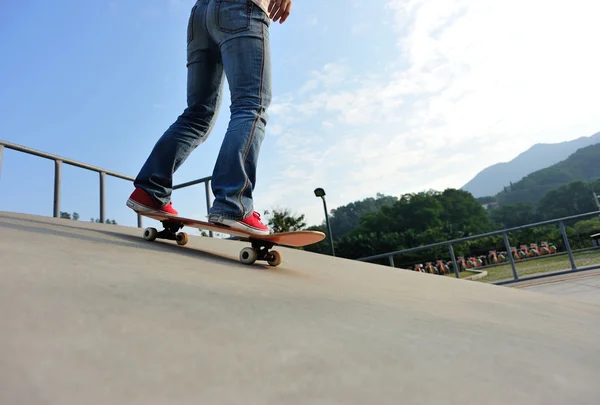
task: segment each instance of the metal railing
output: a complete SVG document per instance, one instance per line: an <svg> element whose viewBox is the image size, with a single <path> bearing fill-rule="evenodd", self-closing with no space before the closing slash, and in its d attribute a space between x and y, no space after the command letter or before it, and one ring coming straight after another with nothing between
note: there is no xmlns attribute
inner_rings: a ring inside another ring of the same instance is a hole
<svg viewBox="0 0 600 405"><path fill-rule="evenodd" d="M600 215L600 210L587 213L545 221L525 225L501 230L437 243L375 255L357 259L355 260L367 262L380 259L387 258L391 267L395 267L394 256L438 247L447 246L453 266L454 273L456 278L460 278L457 262L454 251L453 244L464 242L471 240L493 236L502 235L507 254L511 265L513 276L512 280L496 282L498 284L519 281L519 277L517 271L514 258L511 253L511 247L509 242L508 233L540 226L551 225L558 223L568 257L572 268L566 272L582 271L596 269L600 268L600 264L596 265L579 268L576 266L573 254L565 228L564 222L595 215ZM561 274L565 272L553 273L553 275ZM534 278L535 276L527 278Z"/></svg>
<svg viewBox="0 0 600 405"><path fill-rule="evenodd" d="M54 186L53 217L60 218L60 197L61 183L62 163L66 164L99 173L99 184L100 220L103 224L106 220L105 185L105 177L109 176L133 182L135 177L129 176L59 156L33 149L20 145L0 140L0 171L2 167L2 156L4 148L43 158L54 161ZM205 184L207 213L211 205L210 182L212 178L211 176L173 186L174 190L183 188L194 185L203 183ZM137 213L137 227L142 228L142 216ZM213 236L212 231L209 236Z"/></svg>

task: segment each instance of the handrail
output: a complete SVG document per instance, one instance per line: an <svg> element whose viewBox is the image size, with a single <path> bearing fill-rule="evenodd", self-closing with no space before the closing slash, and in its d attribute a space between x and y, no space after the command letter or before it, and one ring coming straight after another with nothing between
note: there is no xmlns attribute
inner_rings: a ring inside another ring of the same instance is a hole
<svg viewBox="0 0 600 405"><path fill-rule="evenodd" d="M62 165L64 163L73 166L92 171L97 172L99 176L100 206L100 221L104 223L106 221L105 206L105 176L109 176L133 182L136 178L119 173L77 161L41 151L24 146L1 140L0 141L0 171L2 166L2 153L5 148L47 159L55 161L53 216L57 218L60 217L60 193ZM207 211L210 207L211 202L210 193L210 182L212 178L211 176L173 186L175 190L194 185L204 183L206 192ZM142 228L142 216L136 213L138 227Z"/></svg>
<svg viewBox="0 0 600 405"><path fill-rule="evenodd" d="M55 161L57 160L70 165L93 171L100 173L105 173L106 175L134 182L134 177L129 176L80 162L59 156L44 152L20 145L0 140L0 147L3 146L9 149L44 158ZM0 156L0 163L1 161L1 154Z"/></svg>
<svg viewBox="0 0 600 405"><path fill-rule="evenodd" d="M459 243L471 240L492 236L502 235L505 247L507 251L513 274L513 281L518 281L519 277L517 272L515 263L510 252L510 245L507 233L546 225L558 224L569 259L571 267L571 271L578 271L583 269L577 267L575 262L566 231L564 222L594 215L600 215L600 210L586 213L528 224L487 233L460 238L396 251L384 253L356 259L358 261L367 262L383 258L387 258L391 267L395 267L394 260L394 256L428 249L442 246L446 246L449 250L450 255L456 278L460 278L456 258L454 253L453 244ZM599 268L600 265L585 267L585 270Z"/></svg>
<svg viewBox="0 0 600 405"><path fill-rule="evenodd" d="M482 234L465 237L431 244L427 245L380 254L357 259L359 261L369 261L395 255L442 246L450 244L454 244L476 239L492 236L495 236L507 233L539 226L549 225L593 215L600 215L600 211L593 211L587 213L544 221L505 229Z"/></svg>

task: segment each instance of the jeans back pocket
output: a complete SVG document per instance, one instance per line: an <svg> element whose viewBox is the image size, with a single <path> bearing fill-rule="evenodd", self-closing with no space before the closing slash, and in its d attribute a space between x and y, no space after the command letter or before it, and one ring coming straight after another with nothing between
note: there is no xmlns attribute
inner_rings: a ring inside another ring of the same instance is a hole
<svg viewBox="0 0 600 405"><path fill-rule="evenodd" d="M198 5L194 5L191 10L191 11L188 23L187 32L187 43L190 44L194 38L194 21L195 13L197 6Z"/></svg>
<svg viewBox="0 0 600 405"><path fill-rule="evenodd" d="M252 10L254 3L250 0L218 0L217 11L217 23L220 30L229 33L237 33L249 30L250 26Z"/></svg>

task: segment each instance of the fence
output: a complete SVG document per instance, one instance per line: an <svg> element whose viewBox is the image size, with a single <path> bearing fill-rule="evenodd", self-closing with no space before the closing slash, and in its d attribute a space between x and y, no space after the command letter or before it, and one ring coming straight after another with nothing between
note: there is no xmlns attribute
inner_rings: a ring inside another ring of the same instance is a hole
<svg viewBox="0 0 600 405"><path fill-rule="evenodd" d="M99 174L99 188L100 210L99 215L100 221L104 223L106 221L105 202L105 177L109 176L133 182L135 178L125 175L55 155L36 150L23 146L0 140L0 170L2 166L2 156L4 148L47 159L54 161L54 189L53 216L57 218L60 217L60 201L61 179L62 163L66 164L95 172ZM205 187L206 195L207 212L211 205L210 182L211 176L173 186L174 190L183 188L198 184L204 183ZM142 228L142 217L137 213L137 227ZM211 238L214 233L210 232Z"/></svg>
<svg viewBox="0 0 600 405"><path fill-rule="evenodd" d="M511 253L511 247L509 242L508 233L527 229L535 227L558 224L559 226L565 249L570 261L571 269L566 272L582 271L596 269L600 268L600 264L578 268L575 263L573 252L571 248L564 223L573 220L596 215L600 215L600 210L587 213L540 222L506 229L483 234L466 237L437 243L406 249L385 253L357 259L359 261L363 261L367 262L387 258L390 266L395 267L394 256L433 248L446 246L448 249L456 278L460 278L459 271L453 245L471 240L494 236L502 235L507 254L512 269L513 279L505 281L496 282L496 284L503 284L518 281L519 279L514 259ZM553 274L562 274L563 272Z"/></svg>
<svg viewBox="0 0 600 405"><path fill-rule="evenodd" d="M360 261L372 261L387 258L391 267L395 267L394 256L444 246L448 248L456 278L460 277L453 245L471 240L493 236L502 235L513 274L513 280L505 282L519 281L519 278L514 260L512 256L508 233L540 226L558 224L563 240L564 246L570 262L571 268L570 272L588 270L600 268L600 265L577 268L566 232L564 223L572 220L600 214L600 210L588 213L540 222L483 234L406 249L380 254L358 259ZM106 175L133 182L133 177L111 171L19 145L0 140L0 171L2 166L2 155L5 148L54 161L54 188L53 217L60 218L60 196L62 163L99 173L100 222L106 222L105 203L105 179ZM203 178L173 186L175 190L203 183L205 185L207 213L211 205L210 182L212 178L208 176ZM137 227L142 228L142 218L138 213L137 218ZM210 232L211 238L214 233Z"/></svg>

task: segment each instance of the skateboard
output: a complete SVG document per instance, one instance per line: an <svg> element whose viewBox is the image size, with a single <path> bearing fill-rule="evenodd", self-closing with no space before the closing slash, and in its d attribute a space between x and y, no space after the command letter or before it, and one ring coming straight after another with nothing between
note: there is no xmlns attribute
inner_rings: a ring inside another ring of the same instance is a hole
<svg viewBox="0 0 600 405"><path fill-rule="evenodd" d="M194 219L157 213L151 213L137 212L141 215L160 221L164 228L161 232L151 226L144 230L143 238L148 241L160 239L174 240L180 246L186 245L189 240L188 235L184 232L179 232L184 226L213 231L240 237L238 240L246 241L251 243L251 247L245 247L240 251L239 258L242 264L253 265L257 260L265 261L271 266L275 267L280 265L283 259L281 253L275 250L271 250L275 245L295 247L300 247L316 243L324 239L326 235L318 231L308 231L304 230L271 234L267 235L255 234L223 225L218 225Z"/></svg>

